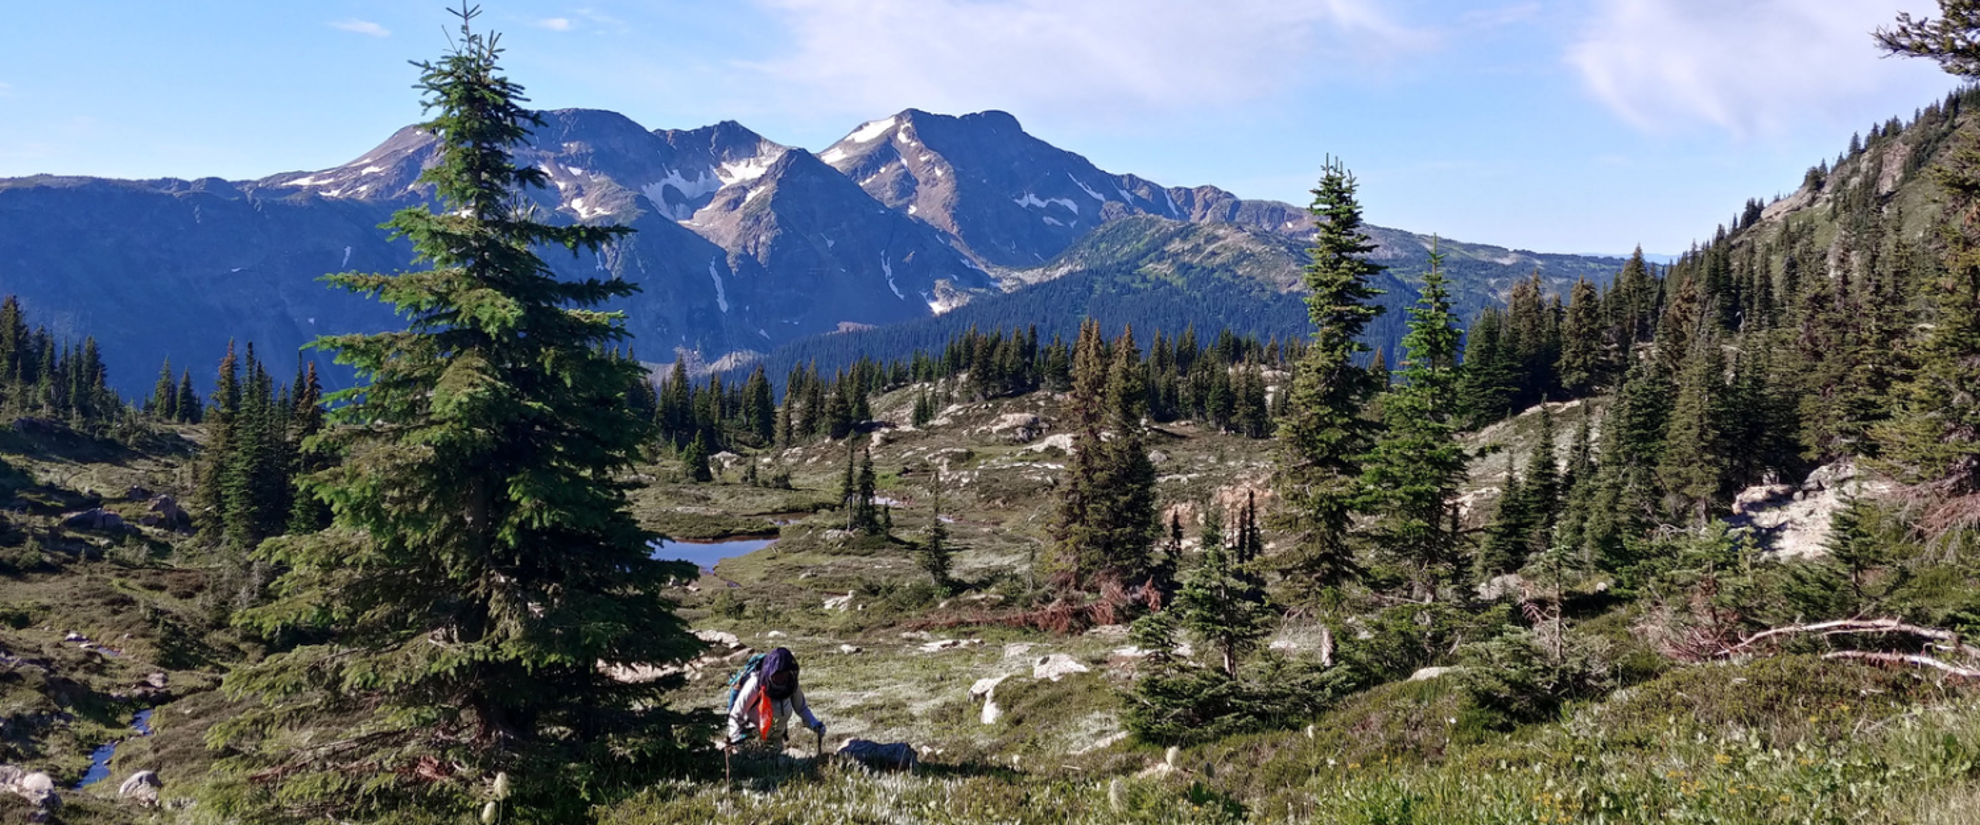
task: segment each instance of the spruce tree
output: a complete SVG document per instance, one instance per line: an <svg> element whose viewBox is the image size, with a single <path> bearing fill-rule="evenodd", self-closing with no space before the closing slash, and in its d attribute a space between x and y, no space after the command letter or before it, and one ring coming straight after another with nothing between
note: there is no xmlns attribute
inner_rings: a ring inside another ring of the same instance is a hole
<svg viewBox="0 0 1980 825"><path fill-rule="evenodd" d="M218 547L226 533L223 486L228 475L227 469L232 458L241 403L241 388L237 352L231 340L217 371L215 392L209 418L208 440L196 465L192 507L201 544Z"/></svg>
<svg viewBox="0 0 1980 825"><path fill-rule="evenodd" d="M538 224L526 210L525 189L545 185L544 171L514 164L509 154L542 119L523 107L519 87L499 74L497 38L472 30L473 9L461 9L461 37L441 61L417 64L434 118L421 126L436 140L436 158L420 178L436 190L434 207L402 209L388 225L433 268L397 274L331 275L334 285L388 300L409 320L407 330L321 339L365 383L335 396L334 422L317 441L343 459L306 483L335 513L330 531L264 542L256 557L286 567L272 602L237 619L264 634L293 626L313 629L322 639L235 669L225 678L226 693L254 705L215 729L211 740L228 748L203 809L222 819L262 822L380 819L462 821L481 808L492 784L510 788L505 821L572 821L584 818L593 800L677 748L676 727L686 720L663 701L680 677L633 683L613 679L606 665L684 662L702 650L663 593L670 580L692 574L687 565L652 560L645 532L627 510L623 475L637 461L651 429L621 402L638 366L609 358L602 350L626 337L621 316L589 308L636 289L617 279L558 280L535 252L548 246L595 250L626 229Z"/></svg>
<svg viewBox="0 0 1980 825"><path fill-rule="evenodd" d="M714 477L710 463L710 452L705 439L701 433L696 432L686 447L681 450L680 461L682 475L691 482L703 483L712 482Z"/></svg>
<svg viewBox="0 0 1980 825"><path fill-rule="evenodd" d="M1104 575L1130 583L1145 582L1149 572L1151 551L1161 532L1156 516L1156 471L1148 454L1144 421L1147 411L1146 388L1139 350L1135 346L1132 329L1127 329L1111 348L1106 394L1107 428L1112 436L1097 447L1103 458L1096 509L1090 514L1097 528Z"/></svg>
<svg viewBox="0 0 1980 825"><path fill-rule="evenodd" d="M1696 340L1680 374L1657 475L1672 502L1671 513L1688 518L1692 526L1702 526L1719 506L1727 488L1727 411L1725 406L1724 359L1719 342L1708 336Z"/></svg>
<svg viewBox="0 0 1980 825"><path fill-rule="evenodd" d="M1463 415L1459 400L1458 346L1461 338L1442 268L1444 257L1434 243L1420 298L1410 310L1400 382L1380 397L1382 430L1365 459L1357 508L1369 515L1369 538L1383 555L1407 571L1413 600L1430 601L1458 561L1460 537L1454 525L1454 499L1469 457L1455 435Z"/></svg>
<svg viewBox="0 0 1980 825"><path fill-rule="evenodd" d="M1101 509L1106 458L1102 450L1107 420L1106 393L1108 363L1097 320L1083 320L1074 348L1071 369L1071 391L1065 411L1074 437L1057 506L1049 529L1054 545L1052 556L1055 575L1064 579L1063 584L1079 587L1094 579L1106 565L1095 516Z"/></svg>
<svg viewBox="0 0 1980 825"><path fill-rule="evenodd" d="M295 390L289 425L292 465L289 476L295 482L320 472L328 466L328 458L315 445L315 439L323 429L322 389L315 362L311 361L299 376ZM330 525L331 513L326 503L299 490L293 496L286 532L306 533L320 530Z"/></svg>
<svg viewBox="0 0 1980 825"><path fill-rule="evenodd" d="M1208 509L1202 537L1202 551L1197 564L1184 578L1177 595L1176 606L1180 625L1217 652L1225 676L1235 676L1240 660L1270 632L1273 615L1266 605L1263 587L1253 572L1235 558L1222 533L1220 509L1213 504Z"/></svg>
<svg viewBox="0 0 1980 825"><path fill-rule="evenodd" d="M930 575L935 588L946 593L951 587L952 549L949 544L949 538L947 526L943 519L941 495L942 483L940 471L936 470L930 483L930 521L918 554L922 567Z"/></svg>
<svg viewBox="0 0 1980 825"><path fill-rule="evenodd" d="M176 388L169 358L168 356L161 366L160 374L151 395L144 403L144 412L159 421L176 421Z"/></svg>
<svg viewBox="0 0 1980 825"><path fill-rule="evenodd" d="M870 449L861 449L856 480L853 527L864 531L871 535L880 535L886 533L885 514L875 506L877 482Z"/></svg>
<svg viewBox="0 0 1980 825"><path fill-rule="evenodd" d="M1283 531L1288 547L1287 583L1297 602L1313 603L1357 573L1351 525L1361 472L1360 458L1372 442L1372 424L1361 417L1362 408L1377 388L1356 358L1368 348L1359 340L1367 325L1383 310L1372 302L1380 293L1370 283L1383 268L1365 258L1376 246L1361 229L1361 209L1355 198L1356 180L1340 163L1328 161L1310 210L1319 230L1302 278L1310 293L1305 300L1314 335L1302 358L1295 364L1287 415L1279 420L1274 486L1283 501Z"/></svg>
<svg viewBox="0 0 1980 825"><path fill-rule="evenodd" d="M1604 368L1601 311L1596 287L1583 277L1572 287L1561 331L1560 356L1555 368L1562 389L1569 397L1578 398L1588 396L1601 380Z"/></svg>
<svg viewBox="0 0 1980 825"><path fill-rule="evenodd" d="M1920 486L1945 503L1926 527L1934 534L1959 525L1973 527L1973 502L1980 499L1980 138L1968 130L1933 173L1935 181L1945 196L1941 262L1943 274L1934 293L1932 325L1917 349L1915 373L1899 390L1899 402L1890 421L1877 430L1884 449L1883 465L1902 480ZM1980 78L1980 4L1972 0L1941 0L1942 19L1915 19L1901 12L1895 27L1877 31L1878 42L1891 53L1932 58L1948 72L1969 80Z"/></svg>

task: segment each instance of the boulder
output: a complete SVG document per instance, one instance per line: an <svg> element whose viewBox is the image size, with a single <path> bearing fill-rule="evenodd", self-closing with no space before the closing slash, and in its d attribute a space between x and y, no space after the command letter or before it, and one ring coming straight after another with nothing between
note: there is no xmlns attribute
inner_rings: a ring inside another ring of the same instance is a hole
<svg viewBox="0 0 1980 825"><path fill-rule="evenodd" d="M55 783L49 774L42 772L33 772L24 774L12 784L13 792L45 811L60 810L61 801L56 791Z"/></svg>
<svg viewBox="0 0 1980 825"><path fill-rule="evenodd" d="M968 697L973 701L980 700L985 703L979 717L982 724L993 724L1001 718L1002 711L994 699L994 689L1011 676L1006 675L981 679L971 686Z"/></svg>
<svg viewBox="0 0 1980 825"><path fill-rule="evenodd" d="M1788 484L1771 484L1749 487L1739 492L1735 497L1732 507L1733 515L1746 515L1751 511L1763 509L1774 506L1791 499L1798 488Z"/></svg>
<svg viewBox="0 0 1980 825"><path fill-rule="evenodd" d="M851 759L870 769L911 771L918 763L918 756L914 748L905 743L879 743L861 739L850 739L838 749L837 754Z"/></svg>
<svg viewBox="0 0 1980 825"><path fill-rule="evenodd" d="M161 494L150 498L145 514L139 517L139 524L171 530L185 530L191 528L191 518L177 503L173 497Z"/></svg>
<svg viewBox="0 0 1980 825"><path fill-rule="evenodd" d="M1010 674L1000 676L983 678L974 683L970 689L968 696L973 701L990 699L996 687L1009 678Z"/></svg>
<svg viewBox="0 0 1980 825"><path fill-rule="evenodd" d="M1002 415L989 427L990 432L1004 437L1013 443L1024 444L1037 439L1046 428L1045 424L1036 414L1019 412Z"/></svg>
<svg viewBox="0 0 1980 825"><path fill-rule="evenodd" d="M921 652L937 652L983 644L980 639L961 640L957 639L944 639L925 643L919 647Z"/></svg>
<svg viewBox="0 0 1980 825"><path fill-rule="evenodd" d="M1089 668L1075 660L1071 656L1062 653L1040 657L1033 666L1033 679L1057 681L1069 674L1089 672Z"/></svg>
<svg viewBox="0 0 1980 825"><path fill-rule="evenodd" d="M1528 588L1527 582L1519 574L1509 573L1495 576L1478 585L1476 591L1480 599L1494 601L1510 598L1525 598Z"/></svg>
<svg viewBox="0 0 1980 825"><path fill-rule="evenodd" d="M693 630L693 633L697 638L713 647L720 647L730 650L735 650L743 646L739 639L735 634L723 631L707 629Z"/></svg>
<svg viewBox="0 0 1980 825"><path fill-rule="evenodd" d="M830 610L846 611L850 608L855 593L849 592L845 595L828 598L823 601L823 609Z"/></svg>
<svg viewBox="0 0 1980 825"><path fill-rule="evenodd" d="M839 651L845 655L855 655L863 652L863 648L859 646L850 644L840 644Z"/></svg>
<svg viewBox="0 0 1980 825"><path fill-rule="evenodd" d="M1410 676L1408 680L1412 682L1426 681L1462 672L1463 668L1459 667L1426 667L1417 671Z"/></svg>
<svg viewBox="0 0 1980 825"><path fill-rule="evenodd" d="M93 508L89 510L68 514L63 518L62 525L70 529L100 531L121 531L126 529L126 523L120 515L100 508Z"/></svg>
<svg viewBox="0 0 1980 825"><path fill-rule="evenodd" d="M1056 449L1068 455L1075 452L1073 435L1069 433L1060 433L1045 438L1037 443L1025 447L1023 451L1028 452Z"/></svg>
<svg viewBox="0 0 1980 825"><path fill-rule="evenodd" d="M163 785L162 781L154 771L142 770L134 773L121 784L118 791L119 798L133 800L144 806L153 806L158 804L160 790Z"/></svg>
<svg viewBox="0 0 1980 825"><path fill-rule="evenodd" d="M1826 543L1833 515L1852 497L1876 498L1887 494L1894 488L1890 482L1863 476L1852 462L1844 459L1812 470L1801 485L1761 485L1744 489L1736 496L1733 506L1735 515L1727 521L1737 527L1751 527L1769 550L1781 557L1820 557L1826 554Z"/></svg>

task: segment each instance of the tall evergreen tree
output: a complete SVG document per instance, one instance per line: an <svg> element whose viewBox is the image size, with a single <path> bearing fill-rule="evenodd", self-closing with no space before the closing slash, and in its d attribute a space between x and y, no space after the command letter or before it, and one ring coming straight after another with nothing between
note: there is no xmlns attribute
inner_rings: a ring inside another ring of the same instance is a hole
<svg viewBox="0 0 1980 825"><path fill-rule="evenodd" d="M1455 436L1463 414L1459 404L1458 348L1461 337L1442 270L1444 258L1434 242L1420 298L1410 310L1400 382L1380 398L1383 429L1364 461L1363 492L1357 508L1370 515L1369 537L1382 554L1407 570L1413 599L1435 600L1439 587L1458 561L1460 536L1456 529L1454 499L1469 457Z"/></svg>
<svg viewBox="0 0 1980 825"><path fill-rule="evenodd" d="M1889 423L1880 428L1885 464L1905 481L1925 487L1949 506L1941 506L1928 528L1935 533L1951 528L1980 529L1973 502L1980 501L1980 138L1968 130L1932 174L1945 197L1941 280L1937 285L1932 325L1918 349L1916 370L1900 391L1899 404ZM1932 58L1948 72L1969 80L1980 79L1980 4L1970 0L1940 0L1943 18L1918 20L1901 13L1894 27L1876 32L1881 45L1891 53Z"/></svg>
<svg viewBox="0 0 1980 825"><path fill-rule="evenodd" d="M1280 419L1274 485L1283 502L1283 531L1289 546L1288 584L1296 600L1310 603L1357 572L1351 527L1361 472L1360 459L1372 442L1372 424L1361 417L1362 407L1378 388L1355 359L1368 348L1358 340L1368 324L1382 311L1372 301L1380 294L1370 283L1383 268L1365 258L1376 247L1362 230L1361 208L1355 198L1356 180L1339 162L1328 161L1310 209L1319 229L1303 279L1310 293L1305 300L1314 335L1302 358L1295 364L1287 415Z"/></svg>
<svg viewBox="0 0 1980 825"><path fill-rule="evenodd" d="M1720 344L1709 336L1696 339L1680 373L1657 475L1673 504L1671 512L1688 517L1694 526L1702 526L1717 508L1727 489L1728 467L1726 436L1728 430L1724 358Z"/></svg>
<svg viewBox="0 0 1980 825"><path fill-rule="evenodd" d="M257 557L286 567L273 602L237 618L262 632L304 625L325 637L228 673L226 691L258 704L214 731L231 748L207 804L218 817L260 822L399 817L459 822L482 805L491 782L507 786L514 821L580 820L598 792L675 747L676 714L662 697L681 680L616 681L601 664L682 662L702 650L662 592L687 566L650 559L650 539L627 510L622 474L637 460L651 429L621 402L638 368L602 351L625 337L621 316L588 308L636 289L618 279L557 280L534 250L550 246L595 250L627 229L539 224L525 210L524 190L546 184L542 169L514 164L509 154L543 120L522 106L519 87L499 74L497 39L470 28L476 11L464 7L456 48L436 63L418 63L434 118L421 126L436 138L436 160L420 176L438 196L434 209L405 208L388 223L434 268L399 274L340 274L332 283L390 301L410 320L408 330L323 339L367 383L338 395L337 425L324 440L344 461L308 480L308 490L331 503L336 523L329 532L265 542ZM335 725L336 744L315 735Z"/></svg>

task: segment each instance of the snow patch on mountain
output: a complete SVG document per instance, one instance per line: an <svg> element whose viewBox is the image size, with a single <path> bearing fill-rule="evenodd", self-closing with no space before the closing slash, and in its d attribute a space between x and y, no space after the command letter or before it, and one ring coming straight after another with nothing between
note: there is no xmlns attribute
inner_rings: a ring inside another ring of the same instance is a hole
<svg viewBox="0 0 1980 825"><path fill-rule="evenodd" d="M879 137L894 126L897 122L895 117L889 117L884 119L866 123L849 135L847 140L858 143L864 143Z"/></svg>
<svg viewBox="0 0 1980 825"><path fill-rule="evenodd" d="M820 155L820 160L828 164L835 164L849 156L848 152L836 146L827 150Z"/></svg>
<svg viewBox="0 0 1980 825"><path fill-rule="evenodd" d="M722 164L716 174L725 186L752 181L762 176L777 158L775 155L760 155L754 157Z"/></svg>
<svg viewBox="0 0 1980 825"><path fill-rule="evenodd" d="M1066 198L1041 199L1035 193L1027 192L1022 198L1014 198L1013 203L1022 206L1037 208L1044 208L1052 204L1061 205L1076 215L1080 212L1078 205L1071 200Z"/></svg>
<svg viewBox="0 0 1980 825"><path fill-rule="evenodd" d="M1107 201L1106 197L1075 177L1073 177L1070 173L1066 173L1068 178L1073 181L1076 185L1092 198L1103 203Z"/></svg>
<svg viewBox="0 0 1980 825"><path fill-rule="evenodd" d="M717 268L720 259L710 259L709 272L715 288L718 307L724 314L728 313L730 308L726 298L724 282Z"/></svg>
<svg viewBox="0 0 1980 825"><path fill-rule="evenodd" d="M901 291L896 284L890 260L888 256L884 254L881 259L883 272L890 290L900 299L905 299L905 295Z"/></svg>

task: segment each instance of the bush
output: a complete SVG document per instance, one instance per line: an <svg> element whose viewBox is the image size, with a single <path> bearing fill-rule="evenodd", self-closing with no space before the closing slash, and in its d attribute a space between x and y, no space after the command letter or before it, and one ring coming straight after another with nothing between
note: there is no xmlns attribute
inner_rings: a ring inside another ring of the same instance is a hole
<svg viewBox="0 0 1980 825"><path fill-rule="evenodd" d="M1605 646L1600 639L1571 633L1557 645L1549 644L1533 631L1523 628L1507 628L1496 638L1467 645L1460 655L1467 667L1458 675L1472 702L1480 708L1500 713L1514 721L1536 721L1552 715L1568 700L1602 695L1611 684Z"/></svg>

